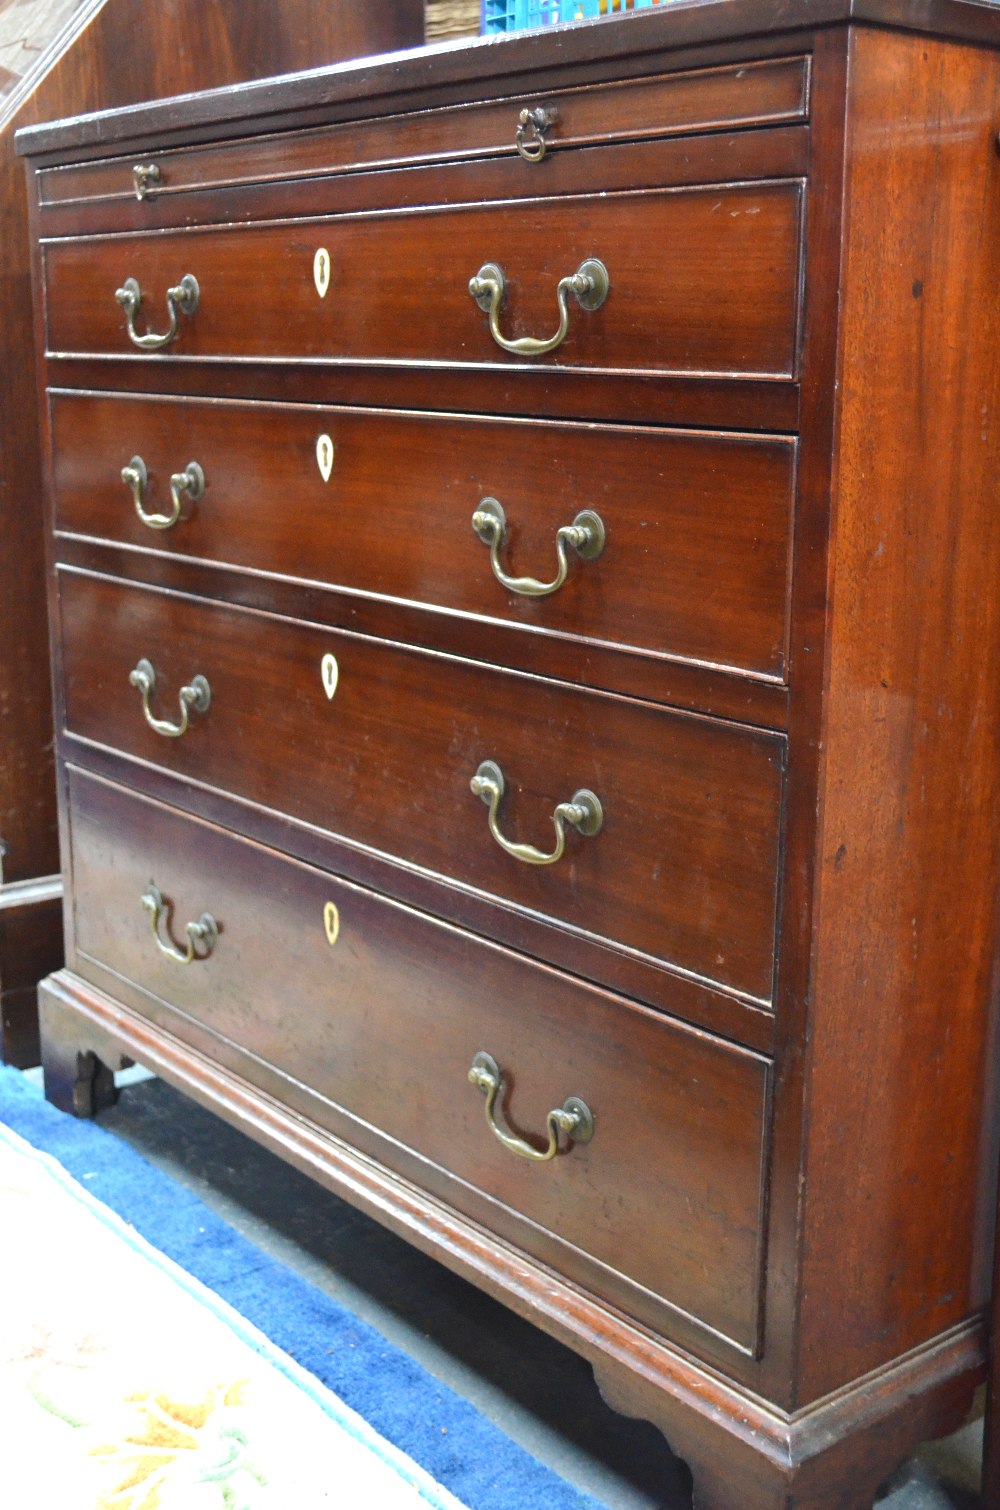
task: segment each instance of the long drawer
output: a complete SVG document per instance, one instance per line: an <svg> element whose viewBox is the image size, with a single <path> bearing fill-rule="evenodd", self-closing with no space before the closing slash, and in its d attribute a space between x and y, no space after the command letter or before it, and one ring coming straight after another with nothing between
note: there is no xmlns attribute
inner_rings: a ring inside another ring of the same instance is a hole
<svg viewBox="0 0 1000 1510"><path fill-rule="evenodd" d="M624 1002L324 873L86 775L69 771L76 971L117 992L177 1036L229 1064L251 1081L651 1326L671 1332L683 1312L749 1351L756 1345L770 1070L767 1060ZM489 1053L503 1077L493 1116L499 1129L545 1151L548 1113L576 1096L594 1118L589 1143L559 1132L557 1156L540 1165L503 1146L484 1121L485 1093L468 1079L476 1054ZM186 926L207 914L217 929L189 938Z"/></svg>
<svg viewBox="0 0 1000 1510"><path fill-rule="evenodd" d="M797 366L803 197L800 180L609 193L364 213L292 221L43 242L47 347L51 354L140 355L147 362L177 358L296 359L474 367L481 364L536 368L540 364L588 372L791 378ZM488 314L470 293L470 281L492 265L500 270L502 297L492 334ZM607 295L596 308L594 279L579 291L563 290L567 321L563 328L557 298L561 281L586 272L597 261L607 269ZM138 352L116 293L132 279L140 301L133 319L136 339L177 334L165 348ZM181 286L192 277L200 290L193 313L177 298L168 319L167 291ZM534 355L506 349L499 342L550 341L565 327L562 344ZM491 164L481 165L479 191L489 200Z"/></svg>
<svg viewBox="0 0 1000 1510"><path fill-rule="evenodd" d="M557 89L540 96L527 95L330 126L289 134L277 133L234 143L158 152L137 178L135 156L42 170L37 179L40 203L59 204L82 200L128 198L139 192L154 213L175 195L200 187L291 178L448 158L515 152L522 108L531 113L519 136L529 158L543 147L547 157L583 145L806 120L809 112L809 58L795 57L700 70L581 89Z"/></svg>
<svg viewBox="0 0 1000 1510"><path fill-rule="evenodd" d="M300 579L512 624L572 640L565 675L586 680L585 642L593 642L781 677L784 671L796 445L789 439L404 413L59 392L51 396L56 529ZM605 545L595 560L562 541L568 567L562 587L534 596L559 580L559 531L572 528L580 513L596 514ZM490 528L472 529L485 499L499 502L504 518L502 544L492 553ZM203 473L203 497L172 483L194 460ZM487 624L477 654L494 659ZM137 459L137 468L123 485L120 470Z"/></svg>
<svg viewBox="0 0 1000 1510"><path fill-rule="evenodd" d="M770 734L248 610L63 569L59 585L67 728L72 733L307 823L340 838L600 942L600 979L616 985L623 953L649 967L648 998L670 1002L669 972L681 971L767 1004L772 994L784 740ZM563 829L564 851L556 863L538 864L505 850L500 841L552 855ZM580 792L596 794L604 822L594 834L594 804ZM505 790L487 780L486 761L498 767ZM205 677L210 700L193 695ZM181 717L180 689L191 705ZM187 721L182 737L168 733Z"/></svg>

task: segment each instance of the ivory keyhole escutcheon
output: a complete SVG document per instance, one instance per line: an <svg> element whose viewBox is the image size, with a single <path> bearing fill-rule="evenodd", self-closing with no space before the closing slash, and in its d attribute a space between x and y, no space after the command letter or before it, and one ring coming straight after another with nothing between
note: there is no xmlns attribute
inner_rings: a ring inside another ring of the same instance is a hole
<svg viewBox="0 0 1000 1510"><path fill-rule="evenodd" d="M324 927L328 943L332 947L336 945L339 936L340 926L340 916L338 907L331 900L324 905Z"/></svg>
<svg viewBox="0 0 1000 1510"><path fill-rule="evenodd" d="M328 653L323 656L321 664L321 671L323 687L328 699L332 700L337 688L339 677L339 669L336 657L332 653Z"/></svg>
<svg viewBox="0 0 1000 1510"><path fill-rule="evenodd" d="M324 482L329 482L333 467L335 452L335 448L331 438L328 434L321 434L318 438L316 444L316 454L318 466Z"/></svg>
<svg viewBox="0 0 1000 1510"><path fill-rule="evenodd" d="M320 298L325 298L329 288L331 269L331 261L329 251L324 247L319 247L314 256L313 272L315 285Z"/></svg>

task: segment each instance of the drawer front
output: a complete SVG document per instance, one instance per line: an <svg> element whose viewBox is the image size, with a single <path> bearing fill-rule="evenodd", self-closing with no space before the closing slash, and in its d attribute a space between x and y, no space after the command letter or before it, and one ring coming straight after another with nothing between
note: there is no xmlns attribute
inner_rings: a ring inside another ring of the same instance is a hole
<svg viewBox="0 0 1000 1510"><path fill-rule="evenodd" d="M140 357L147 361L202 357L310 359L468 366L500 362L520 368L540 363L584 371L792 377L797 356L802 195L799 181L613 194L344 216L287 223L46 242L44 248L49 352ZM494 340L487 315L469 293L470 279L489 263L502 268L506 289L496 328L502 341L551 340L560 330L557 286L594 258L606 265L610 289L601 307L588 310L567 293L568 331L558 349L536 357L509 352ZM142 292L135 328L139 336L169 333L166 293L188 275L196 279L201 293L194 313L177 315L177 338L163 350L139 352L131 341L116 293L131 277Z"/></svg>
<svg viewBox="0 0 1000 1510"><path fill-rule="evenodd" d="M337 631L63 570L60 588L67 726L70 732L288 815L370 850L600 940L607 984L616 985L617 951L627 951L650 965L650 989L670 996L663 968L691 973L765 1003L771 1000L784 741L780 737ZM589 788L604 806L603 828L588 838L566 822L565 853L556 864L527 863L505 852L489 831L490 811L469 785L487 759L500 765L507 788L495 817L501 838L550 852L556 847L555 809ZM180 688L204 675L212 693L207 712L192 712L187 733L176 738L156 733L145 721L140 692L129 680L141 657L153 664L157 682L149 703L152 717L177 724Z"/></svg>
<svg viewBox="0 0 1000 1510"><path fill-rule="evenodd" d="M264 405L58 393L51 398L57 528L68 532L321 583L570 637L781 677L784 671L795 448L793 440L618 427ZM548 588L559 579L558 534L582 511L596 512L607 539L599 558L588 561L563 543L569 567L563 585L543 596L530 596L531 583ZM500 501L507 526L495 569L517 581L513 590L496 578L489 544L473 532L472 519L486 497ZM204 497L171 492L171 482L195 458L204 473ZM122 484L120 470L138 455L147 471L140 504L154 523L142 523L134 505L136 482ZM587 680L587 662L567 654L567 675ZM495 659L487 624L482 626L483 658Z"/></svg>
<svg viewBox="0 0 1000 1510"><path fill-rule="evenodd" d="M515 152L521 110L544 110L552 120L541 136L533 126L522 133L524 149L531 155L544 138L547 153L588 144L805 120L808 114L809 59L800 57L683 73L580 90L556 90L544 96L526 96L303 131L294 135L276 134L238 143L154 153L144 166L155 165L157 176L140 184L154 214L174 194L199 187L263 181L443 159ZM42 170L37 177L41 204L60 204L93 199L132 197L136 192L135 155L114 160Z"/></svg>
<svg viewBox="0 0 1000 1510"><path fill-rule="evenodd" d="M200 1047L206 1029L216 1037L209 1051L259 1085L650 1325L669 1329L675 1307L751 1351L757 1332L769 1070L767 1060L643 1010L323 873L82 774L70 773L70 803L77 970L107 987L101 966L150 993L138 1006L179 1037ZM549 1164L535 1165L503 1148L484 1122L485 1096L467 1080L474 1056L482 1050L494 1057L505 1078L498 1125L544 1149L548 1113L572 1095L583 1099L595 1119L590 1143L568 1142ZM185 925L207 911L219 928L210 954L186 966L164 956L152 936L153 920L166 947L186 946ZM153 882L164 907L155 916L142 905Z"/></svg>

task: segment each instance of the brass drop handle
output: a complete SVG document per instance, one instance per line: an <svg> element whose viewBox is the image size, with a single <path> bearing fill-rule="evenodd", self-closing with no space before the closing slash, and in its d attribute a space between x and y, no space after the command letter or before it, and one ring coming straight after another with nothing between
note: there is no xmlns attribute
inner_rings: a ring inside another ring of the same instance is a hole
<svg viewBox="0 0 1000 1510"><path fill-rule="evenodd" d="M186 949L182 950L173 944L168 935L166 943L160 936L160 920L165 918L169 909L156 885L151 883L141 898L141 904L149 913L153 936L160 952L176 963L188 965L206 958L212 953L218 937L218 926L213 916L206 911L197 922L187 922L185 929L187 944Z"/></svg>
<svg viewBox="0 0 1000 1510"><path fill-rule="evenodd" d="M592 1139L594 1132L594 1117L586 1103L574 1096L568 1097L562 1106L549 1111L547 1119L548 1147L543 1151L501 1129L495 1119L495 1103L502 1084L503 1075L496 1062L488 1053L481 1051L475 1054L468 1076L470 1082L482 1090L486 1098L485 1111L487 1125L503 1146L517 1156L533 1162L547 1162L553 1159L559 1151L559 1135L564 1133L572 1142L587 1143Z"/></svg>
<svg viewBox="0 0 1000 1510"><path fill-rule="evenodd" d="M129 683L141 692L144 717L150 728L164 737L179 738L188 731L191 710L204 714L210 706L211 692L209 684L204 676L196 675L189 684L181 687L179 694L181 721L177 724L155 718L150 707L150 700L155 693L156 675L154 668L148 659L142 658L130 674Z"/></svg>
<svg viewBox="0 0 1000 1510"><path fill-rule="evenodd" d="M498 499L487 497L482 500L472 517L472 527L479 539L489 546L492 571L498 582L509 591L523 596L538 597L553 594L565 584L568 571L568 548L572 547L584 562L594 560L602 553L606 538L605 527L599 515L589 509L579 512L571 524L560 527L556 535L558 570L554 579L547 584L530 577L512 577L506 573L500 563L499 554L507 533L506 515Z"/></svg>
<svg viewBox="0 0 1000 1510"><path fill-rule="evenodd" d="M541 162L546 155L548 147L547 136L558 119L558 111L553 107L525 108L521 110L515 139L516 151L526 161L532 163Z"/></svg>
<svg viewBox="0 0 1000 1510"><path fill-rule="evenodd" d="M193 500L201 498L205 490L205 479L203 470L197 462L191 461L183 472L172 474L170 481L172 508L169 514L148 513L144 507L144 496L148 487L148 472L142 457L135 455L121 471L122 482L131 489L136 513L142 523L152 529L163 530L173 527L180 519L184 495Z"/></svg>
<svg viewBox="0 0 1000 1510"><path fill-rule="evenodd" d="M570 802L559 804L552 815L557 837L555 850L545 853L530 845L510 842L501 834L498 824L498 811L506 788L502 771L493 760L483 761L470 783L471 791L489 806L489 832L503 850L519 861L537 865L551 865L562 858L565 848L567 823L571 825L583 836L590 837L599 834L603 823L603 810L600 800L592 791L581 789L575 792Z"/></svg>
<svg viewBox="0 0 1000 1510"><path fill-rule="evenodd" d="M479 307L488 313L491 334L498 345L506 351L519 355L543 355L557 349L566 338L569 328L568 296L572 293L585 311L595 311L601 307L608 295L610 284L607 270L602 262L594 258L588 258L581 263L576 273L562 279L556 288L560 319L556 334L545 341L527 337L511 340L504 337L499 328L499 314L506 290L505 275L500 267L493 263L484 264L469 284L469 292Z"/></svg>
<svg viewBox="0 0 1000 1510"><path fill-rule="evenodd" d="M128 334L133 344L141 350L159 350L171 344L178 335L179 314L193 315L198 306L201 291L194 275L186 274L178 285L168 289L166 296L171 325L166 333L139 335L135 327L135 322L142 300L142 292L137 281L131 277L115 292L115 298L125 312Z"/></svg>

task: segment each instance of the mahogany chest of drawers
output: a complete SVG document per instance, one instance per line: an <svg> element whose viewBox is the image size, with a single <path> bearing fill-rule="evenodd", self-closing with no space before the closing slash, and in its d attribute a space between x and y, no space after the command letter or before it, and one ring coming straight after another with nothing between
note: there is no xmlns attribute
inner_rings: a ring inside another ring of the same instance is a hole
<svg viewBox="0 0 1000 1510"><path fill-rule="evenodd" d="M699 0L614 21L391 58L23 132L36 241L36 315L48 443L51 583L68 965L41 988L47 1094L82 1114L103 1103L122 1057L138 1058L585 1354L612 1404L657 1422L693 1469L699 1506L861 1508L916 1441L958 1425L983 1374L996 1132L994 1077L1000 630L995 246L1000 242L1000 17L966 3L778 6Z"/></svg>

